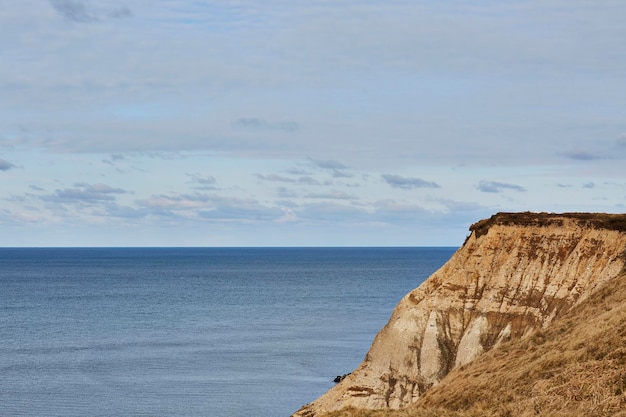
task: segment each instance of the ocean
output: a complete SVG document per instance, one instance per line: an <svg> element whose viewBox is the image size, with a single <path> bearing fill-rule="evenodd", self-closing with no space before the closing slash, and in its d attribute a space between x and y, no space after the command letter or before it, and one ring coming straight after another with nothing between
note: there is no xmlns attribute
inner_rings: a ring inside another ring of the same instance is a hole
<svg viewBox="0 0 626 417"><path fill-rule="evenodd" d="M385 325L398 301L448 260L456 248L0 248L0 416L145 416L286 417L333 386L333 378L358 367L378 331Z"/></svg>

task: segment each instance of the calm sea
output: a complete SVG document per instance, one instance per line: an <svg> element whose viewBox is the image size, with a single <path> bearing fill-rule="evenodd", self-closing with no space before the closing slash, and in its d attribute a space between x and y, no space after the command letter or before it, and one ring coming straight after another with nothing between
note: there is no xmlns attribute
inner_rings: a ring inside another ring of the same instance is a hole
<svg viewBox="0 0 626 417"><path fill-rule="evenodd" d="M19 249L0 249L0 416L176 416L257 417L288 416L332 387L334 376L351 371L362 361L376 333L384 326L398 300L448 260L456 248L161 248Z"/></svg>

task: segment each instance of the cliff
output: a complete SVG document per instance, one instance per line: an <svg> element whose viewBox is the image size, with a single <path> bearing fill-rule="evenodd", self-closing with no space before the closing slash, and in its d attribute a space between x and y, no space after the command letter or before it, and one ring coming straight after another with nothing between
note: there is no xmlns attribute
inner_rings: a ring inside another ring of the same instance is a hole
<svg viewBox="0 0 626 417"><path fill-rule="evenodd" d="M393 312L388 324L380 331L361 365L351 374L317 400L298 411L295 416L310 417L347 407L374 409L400 409L415 403L432 387L437 385L451 370L462 368L483 354L507 341L526 338L540 329L547 329L551 323L585 301L622 273L626 259L626 215L575 213L558 214L532 213L499 213L470 227L471 235L449 261L422 284L403 298Z"/></svg>

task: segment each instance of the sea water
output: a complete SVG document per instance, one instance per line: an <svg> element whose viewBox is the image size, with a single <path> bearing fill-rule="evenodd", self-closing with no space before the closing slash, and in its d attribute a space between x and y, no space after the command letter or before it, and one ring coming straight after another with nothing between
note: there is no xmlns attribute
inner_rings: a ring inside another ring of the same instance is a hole
<svg viewBox="0 0 626 417"><path fill-rule="evenodd" d="M334 376L352 371L363 359L376 333L384 326L397 302L449 259L456 248L39 248L0 248L0 416L186 416L247 417L288 416L332 387Z"/></svg>

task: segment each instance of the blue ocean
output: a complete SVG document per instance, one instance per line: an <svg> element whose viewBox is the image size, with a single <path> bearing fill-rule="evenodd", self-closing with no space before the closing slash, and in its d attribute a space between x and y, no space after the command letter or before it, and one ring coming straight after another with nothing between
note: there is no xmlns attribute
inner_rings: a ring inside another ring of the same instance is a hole
<svg viewBox="0 0 626 417"><path fill-rule="evenodd" d="M449 259L455 248L0 248L0 416L145 416L286 417L333 386L333 377L352 371L363 359L376 333L386 324L397 302Z"/></svg>

